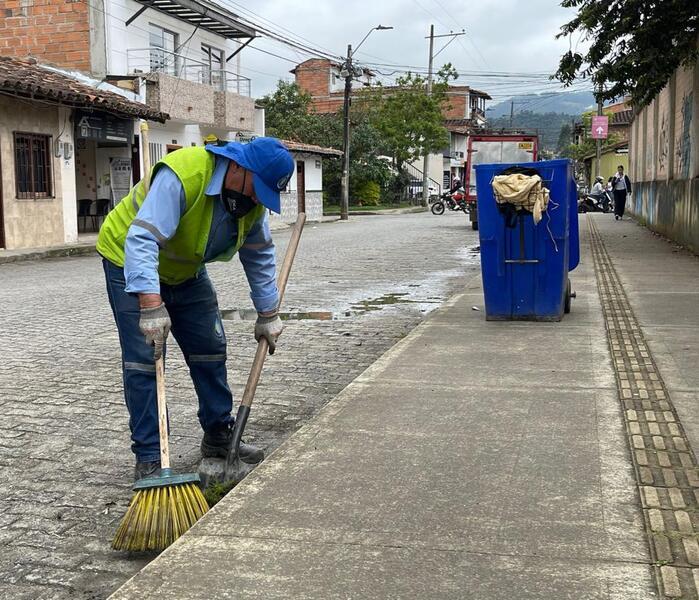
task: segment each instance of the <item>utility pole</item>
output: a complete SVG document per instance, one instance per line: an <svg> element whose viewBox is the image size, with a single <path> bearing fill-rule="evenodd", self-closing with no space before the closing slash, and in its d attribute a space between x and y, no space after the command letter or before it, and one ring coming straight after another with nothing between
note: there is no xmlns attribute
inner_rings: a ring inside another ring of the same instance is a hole
<svg viewBox="0 0 699 600"><path fill-rule="evenodd" d="M509 123L509 127L511 130L513 125L514 107L514 101L515 100L511 99L511 106Z"/></svg>
<svg viewBox="0 0 699 600"><path fill-rule="evenodd" d="M357 75L354 68L352 56L353 50L351 44L348 44L346 61L342 67L345 73L344 104L343 159L343 169L341 181L341 201L340 216L341 220L348 220L349 206L349 178L350 156L350 110L351 100L352 78ZM387 26L379 25L370 29L354 50L355 53L374 30L381 31L393 29L393 26Z"/></svg>
<svg viewBox="0 0 699 600"><path fill-rule="evenodd" d="M595 169L596 177L601 175L601 145L602 141L599 137L596 140L596 160ZM602 117L603 113L603 103L601 98L602 88L601 82L598 87L598 92L597 115Z"/></svg>
<svg viewBox="0 0 699 600"><path fill-rule="evenodd" d="M426 208L429 204L429 178L428 174L429 160L429 153L425 150L423 161L422 201L422 206ZM433 23L430 27L430 32L428 72L427 89L427 95L431 97L432 89L433 68L434 28Z"/></svg>
<svg viewBox="0 0 699 600"><path fill-rule="evenodd" d="M353 72L352 59L352 47L350 43L347 48L347 74L345 78L344 99L344 118L343 147L344 151L343 158L343 168L341 182L341 190L342 188L340 220L348 220L349 200L349 177L350 155L350 101Z"/></svg>
<svg viewBox="0 0 699 600"><path fill-rule="evenodd" d="M433 64L434 58L438 55L458 36L465 35L465 29L460 32L438 35L434 36L434 25L430 25L429 41L430 39L429 48L428 76L427 85L427 95L431 96L432 92L433 74ZM426 149L423 159L423 171L422 194L422 205L427 207L429 203L429 176L428 172L429 162L429 153ZM434 38L451 38L437 53L433 53L434 47Z"/></svg>

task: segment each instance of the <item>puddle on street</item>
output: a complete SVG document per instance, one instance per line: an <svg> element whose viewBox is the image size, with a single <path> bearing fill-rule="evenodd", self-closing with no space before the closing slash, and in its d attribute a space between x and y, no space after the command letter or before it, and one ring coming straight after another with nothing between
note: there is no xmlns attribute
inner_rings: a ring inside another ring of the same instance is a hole
<svg viewBox="0 0 699 600"><path fill-rule="evenodd" d="M356 302L350 305L350 310L340 311L303 311L293 310L280 312L280 318L284 321L306 320L323 321L345 319L363 315L370 312L379 311L391 306L402 304L414 304L424 313L435 308L443 301L442 297L431 296L427 299L418 299L410 298L408 292L385 294L378 297ZM221 309L221 319L233 321L256 321L257 313L253 308L235 309Z"/></svg>
<svg viewBox="0 0 699 600"><path fill-rule="evenodd" d="M381 310L385 307L400 304L434 304L437 300L422 300L410 298L408 292L399 293L385 294L379 297L358 302L351 305L351 309L355 312L360 314L367 312Z"/></svg>
<svg viewBox="0 0 699 600"><path fill-rule="evenodd" d="M306 320L319 321L343 320L368 314L373 314L393 306L404 305L411 305L421 313L428 313L435 309L445 300L444 296L436 295L443 287L444 280L450 277L460 275L461 271L457 269L452 269L431 273L428 278L419 283L409 283L397 287L410 291L398 291L362 300L354 301L350 304L348 309L324 311L306 311L293 308L287 311L280 312L280 318L285 321L301 321ZM221 310L221 315L224 320L235 321L256 321L257 313L254 308L233 308ZM480 260L480 245L459 247L457 254L464 264L477 264ZM337 280L328 280L327 284L339 284L344 282ZM434 295L427 296L423 295L430 292Z"/></svg>
<svg viewBox="0 0 699 600"><path fill-rule="evenodd" d="M327 311L308 311L304 312L298 311L287 311L279 313L281 320L333 320L340 317L340 314ZM255 321L257 318L257 313L255 309L225 309L220 311L222 319L236 321Z"/></svg>

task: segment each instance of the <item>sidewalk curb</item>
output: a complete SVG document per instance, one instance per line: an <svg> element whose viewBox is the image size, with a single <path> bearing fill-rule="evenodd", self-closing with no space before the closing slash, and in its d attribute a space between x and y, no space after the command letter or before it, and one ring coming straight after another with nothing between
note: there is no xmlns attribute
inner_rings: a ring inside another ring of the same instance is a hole
<svg viewBox="0 0 699 600"><path fill-rule="evenodd" d="M376 216L385 215L408 214L427 212L429 208L425 207L412 207L410 208L389 209L372 211L371 210L361 211L349 211L349 216ZM339 217L341 213L330 213L325 216Z"/></svg>
<svg viewBox="0 0 699 600"><path fill-rule="evenodd" d="M0 265L54 258L78 256L87 256L96 254L96 243L79 243L77 244L32 249L0 250ZM291 228L294 224L282 222L275 222L270 224L271 231L283 231ZM324 217L321 221L312 221L313 224L318 224L337 221L340 217L335 218L330 214L329 218Z"/></svg>
<svg viewBox="0 0 699 600"><path fill-rule="evenodd" d="M55 247L25 251L18 250L16 254L0 255L0 265L21 262L53 258L75 256L86 256L96 254L96 244L87 244L83 245L74 245ZM15 252L11 250L7 252Z"/></svg>

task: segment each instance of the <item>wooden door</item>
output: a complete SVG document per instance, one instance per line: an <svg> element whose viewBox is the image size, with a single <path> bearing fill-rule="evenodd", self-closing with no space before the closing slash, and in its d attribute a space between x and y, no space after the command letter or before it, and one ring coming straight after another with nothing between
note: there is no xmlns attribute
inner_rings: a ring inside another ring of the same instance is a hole
<svg viewBox="0 0 699 600"><path fill-rule="evenodd" d="M306 213L305 192L305 165L304 161L297 161L297 207L298 213Z"/></svg>

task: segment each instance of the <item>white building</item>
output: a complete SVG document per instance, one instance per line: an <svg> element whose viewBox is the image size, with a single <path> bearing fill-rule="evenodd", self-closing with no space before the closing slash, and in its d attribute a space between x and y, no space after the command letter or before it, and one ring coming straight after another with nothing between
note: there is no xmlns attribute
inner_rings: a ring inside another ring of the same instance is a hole
<svg viewBox="0 0 699 600"><path fill-rule="evenodd" d="M130 87L151 107L169 115L169 120L163 125L151 125L150 142L151 162L155 162L166 153L181 147L202 144L207 135L229 140L264 134L264 120L255 108L251 80L240 75L241 51L244 44L255 37L255 31L237 19L236 15L215 4L200 0L104 0L105 8L102 34L97 27L93 38L98 42L92 62L93 73L121 86Z"/></svg>
<svg viewBox="0 0 699 600"><path fill-rule="evenodd" d="M78 78L85 77L93 87L105 86L105 82L119 87L127 98L144 103L156 113L168 115L165 123L150 122L150 158L153 163L169 152L181 147L203 144L207 136L226 140L243 139L264 133L263 111L256 110L251 81L240 75L241 50L257 33L231 12L207 0L91 0L87 2L70 2L66 0L43 0L39 2L22 2L5 9L0 24L0 46L3 52L21 60L31 55L42 64L55 66ZM112 204L121 198L124 176L115 190L112 165L119 164L121 176L128 169L128 181L139 181L142 171L138 122L107 118L88 108L76 114L71 126L75 132L76 190L76 211L81 203L109 200Z"/></svg>
<svg viewBox="0 0 699 600"><path fill-rule="evenodd" d="M322 178L323 158L340 158L343 153L339 150L313 145L284 140L283 142L291 152L296 166L293 174L286 188L281 194L281 215L270 214L272 219L290 223L294 222L299 212L305 212L309 221L320 220L323 215L323 189Z"/></svg>

